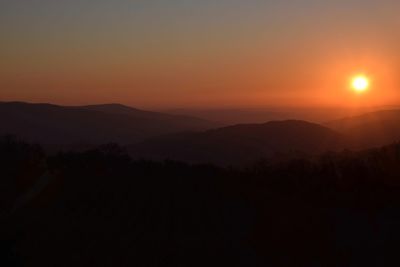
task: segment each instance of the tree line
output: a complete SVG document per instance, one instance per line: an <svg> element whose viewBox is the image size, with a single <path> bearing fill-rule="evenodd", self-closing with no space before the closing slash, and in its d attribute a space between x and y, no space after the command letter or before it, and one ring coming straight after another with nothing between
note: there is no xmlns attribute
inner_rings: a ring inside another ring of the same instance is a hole
<svg viewBox="0 0 400 267"><path fill-rule="evenodd" d="M400 144L359 152L344 151L339 153L327 153L318 157L275 163L260 161L246 168L224 168L211 165L192 165L168 160L160 162L131 159L119 145L109 144L83 152L63 152L48 156L40 146L26 143L8 135L0 139L1 178L0 183L0 266L286 266L392 266L397 258L400 233Z"/></svg>

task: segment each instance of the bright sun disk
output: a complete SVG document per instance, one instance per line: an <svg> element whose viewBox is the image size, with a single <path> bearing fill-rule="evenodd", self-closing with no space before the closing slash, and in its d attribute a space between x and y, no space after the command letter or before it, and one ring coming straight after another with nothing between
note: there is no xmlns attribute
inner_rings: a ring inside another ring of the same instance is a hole
<svg viewBox="0 0 400 267"><path fill-rule="evenodd" d="M369 87L370 83L368 78L367 77L363 75L359 75L359 76L354 77L351 84L353 89L357 92L362 92L366 91Z"/></svg>

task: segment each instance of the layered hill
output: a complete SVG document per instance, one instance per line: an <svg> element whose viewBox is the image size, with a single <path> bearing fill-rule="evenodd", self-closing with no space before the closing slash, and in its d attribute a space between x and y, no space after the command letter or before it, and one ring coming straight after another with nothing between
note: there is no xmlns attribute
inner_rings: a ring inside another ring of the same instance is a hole
<svg viewBox="0 0 400 267"><path fill-rule="evenodd" d="M365 114L358 116L350 117L326 123L325 126L329 127L351 138L357 146L363 148L386 145L400 140L400 110L384 110Z"/></svg>
<svg viewBox="0 0 400 267"><path fill-rule="evenodd" d="M185 133L165 136L151 139L136 145L130 146L129 150L134 157L138 158L182 160L192 162L209 162L227 164L243 163L250 162L263 158L267 158L284 154L288 155L303 154L316 154L345 147L347 141L345 137L335 131L320 125L303 121L290 120L286 121L275 121L262 124L245 124L226 127L195 133Z"/></svg>
<svg viewBox="0 0 400 267"><path fill-rule="evenodd" d="M142 141L147 138L167 134L184 131L197 131L213 128L215 124L204 120L192 117L165 114L140 110L117 104L96 105L76 107L60 106L48 104L34 104L19 102L0 102L0 119L1 123L0 134L14 134L26 140L43 144L60 145L82 144L87 145L115 142L122 144L130 144Z"/></svg>

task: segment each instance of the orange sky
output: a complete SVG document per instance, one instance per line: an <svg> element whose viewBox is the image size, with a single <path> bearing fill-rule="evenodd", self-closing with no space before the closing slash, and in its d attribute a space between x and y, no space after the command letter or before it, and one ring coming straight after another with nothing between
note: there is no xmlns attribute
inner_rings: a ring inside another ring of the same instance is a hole
<svg viewBox="0 0 400 267"><path fill-rule="evenodd" d="M146 108L261 106L363 106L400 104L399 80L400 58L399 46L400 38L400 20L396 11L400 9L400 3L391 0L377 1L328 1L302 0L270 4L260 1L201 1L190 3L174 0L167 5L161 1L155 1L152 5L139 1L135 4L125 0L109 1L101 0L94 7L88 0L76 1L57 5L47 0L41 0L33 4L26 1L16 3L5 1L0 3L0 31L2 38L0 45L0 101L14 100L68 104L81 104L115 102ZM362 95L353 93L348 86L351 76L362 72L371 77L371 90Z"/></svg>

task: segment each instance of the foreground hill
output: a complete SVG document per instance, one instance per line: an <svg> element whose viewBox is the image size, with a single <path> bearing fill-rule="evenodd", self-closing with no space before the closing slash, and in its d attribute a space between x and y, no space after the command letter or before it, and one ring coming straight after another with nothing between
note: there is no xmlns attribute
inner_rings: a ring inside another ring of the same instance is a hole
<svg viewBox="0 0 400 267"><path fill-rule="evenodd" d="M70 107L47 104L33 104L18 102L0 102L0 134L14 134L34 142L38 142L42 144L54 144L59 145L82 144L87 145L113 142L117 142L121 144L132 144L150 137L182 131L195 131L208 129L215 125L210 122L192 117L173 115L144 111L117 104L98 105L77 107Z"/></svg>
<svg viewBox="0 0 400 267"><path fill-rule="evenodd" d="M384 110L365 114L358 116L345 118L327 123L325 125L352 138L356 144L362 148L385 145L390 143L400 141L400 110Z"/></svg>
<svg viewBox="0 0 400 267"><path fill-rule="evenodd" d="M198 267L211 266L249 267L272 266L281 267L346 266L363 267L400 266L398 254L400 235L400 145L396 144L379 149L356 153L334 153L309 160L299 160L273 165L261 165L243 170L227 169L204 165L191 165L175 162L158 162L132 161L115 146L103 147L82 153L67 153L49 157L42 153L39 147L0 138L0 207L0 266L55 267L106 266L150 266L159 267L182 266Z"/></svg>
<svg viewBox="0 0 400 267"><path fill-rule="evenodd" d="M198 133L186 133L166 136L152 139L129 147L132 156L139 158L161 159L165 158L193 162L209 162L225 164L232 164L236 163L243 164L267 157L282 155L283 154L294 155L314 154L345 147L346 142L345 138L341 135L332 130L317 124L301 121L290 120L286 121L275 121L262 124L247 124L231 126Z"/></svg>

